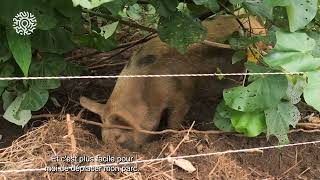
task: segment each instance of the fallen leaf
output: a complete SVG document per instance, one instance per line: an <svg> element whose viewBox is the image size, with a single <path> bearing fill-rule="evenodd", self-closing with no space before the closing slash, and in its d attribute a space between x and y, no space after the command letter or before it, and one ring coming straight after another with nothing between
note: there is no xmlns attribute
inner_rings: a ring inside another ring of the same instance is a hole
<svg viewBox="0 0 320 180"><path fill-rule="evenodd" d="M183 159L170 159L172 158L168 159L169 164L170 163L174 163L173 164L188 172L189 173L191 173L195 171L196 169L192 164L190 161Z"/></svg>

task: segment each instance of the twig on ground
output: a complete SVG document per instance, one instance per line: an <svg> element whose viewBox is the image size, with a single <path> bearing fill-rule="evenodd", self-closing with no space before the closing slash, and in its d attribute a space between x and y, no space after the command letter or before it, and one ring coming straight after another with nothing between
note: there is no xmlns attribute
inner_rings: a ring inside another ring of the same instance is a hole
<svg viewBox="0 0 320 180"><path fill-rule="evenodd" d="M297 163L296 163L291 167L281 174L281 177L287 174L288 173L294 168L300 164L303 160L301 160Z"/></svg>
<svg viewBox="0 0 320 180"><path fill-rule="evenodd" d="M231 45L227 44L219 43L206 40L205 39L202 43L206 45L208 45L214 47L228 49L232 49Z"/></svg>
<svg viewBox="0 0 320 180"><path fill-rule="evenodd" d="M71 142L71 148L72 154L74 154L75 156L76 152L76 142L75 137L73 131L73 122L71 121L70 114L68 114L66 115L67 127L68 131L68 135L64 137L69 137Z"/></svg>
<svg viewBox="0 0 320 180"><path fill-rule="evenodd" d="M107 128L111 129L115 128L122 129L132 130L132 128L127 126L112 125L108 126L101 123L90 121L86 120L82 118L75 118L75 120L84 123L99 126L102 128ZM200 134L207 134L226 135L232 135L241 137L245 137L244 135L235 133L233 132L226 132L218 130L210 130L206 131L194 130L190 130L190 134L191 133ZM180 130L167 129L160 131L151 131L140 129L142 130L138 130L142 133L155 135L168 134L166 133L182 134L187 133L189 130ZM320 129L307 130L303 129L292 129L294 130L290 130L289 133L302 132L309 133L313 133L320 132Z"/></svg>
<svg viewBox="0 0 320 180"><path fill-rule="evenodd" d="M176 152L179 148L183 142L189 138L190 131L191 131L195 123L195 122L194 120L190 127L187 131L187 133L175 148L169 155L168 157L170 157L174 154L176 153Z"/></svg>
<svg viewBox="0 0 320 180"><path fill-rule="evenodd" d="M320 124L316 123L298 123L297 126L307 129L319 129L320 128Z"/></svg>

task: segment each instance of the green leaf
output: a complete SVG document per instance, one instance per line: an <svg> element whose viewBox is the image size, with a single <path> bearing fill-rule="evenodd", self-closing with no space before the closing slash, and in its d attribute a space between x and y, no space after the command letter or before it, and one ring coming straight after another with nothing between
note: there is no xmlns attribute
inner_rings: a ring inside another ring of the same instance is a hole
<svg viewBox="0 0 320 180"><path fill-rule="evenodd" d="M252 44L256 43L257 42L263 40L264 36L256 36L252 37L231 37L229 40L230 46L231 44L232 49L239 50L244 49L251 45Z"/></svg>
<svg viewBox="0 0 320 180"><path fill-rule="evenodd" d="M116 1L111 1L102 5L104 7L108 9L112 14L112 15L116 15L115 16L120 14L125 7L126 6L132 4L130 3L135 3L136 0L114 0Z"/></svg>
<svg viewBox="0 0 320 180"><path fill-rule="evenodd" d="M234 5L241 4L246 0L229 0L230 3Z"/></svg>
<svg viewBox="0 0 320 180"><path fill-rule="evenodd" d="M69 63L66 63L66 67L64 73L63 71L63 75L72 76L77 76L81 74L81 71L82 73L85 69L86 68L78 65L77 65Z"/></svg>
<svg viewBox="0 0 320 180"><path fill-rule="evenodd" d="M231 116L231 121L234 128L237 132L242 133L249 137L253 137L257 136L266 130L267 126L266 128L265 116L263 112L246 112L232 111Z"/></svg>
<svg viewBox="0 0 320 180"><path fill-rule="evenodd" d="M235 110L233 110L227 106L226 106L224 101L223 101L217 106L216 111L214 117L214 123L217 128L223 131L228 132L233 132L234 130L234 129L231 123L231 112Z"/></svg>
<svg viewBox="0 0 320 180"><path fill-rule="evenodd" d="M286 94L288 84L286 76L282 75L269 75L260 77L246 87L242 87L242 86L224 90L223 95L225 101L227 105L233 109L240 111L247 112L262 111L269 108L275 107Z"/></svg>
<svg viewBox="0 0 320 180"><path fill-rule="evenodd" d="M4 62L8 60L12 57L12 55L8 47L7 41L5 37L5 33L0 30L0 63Z"/></svg>
<svg viewBox="0 0 320 180"><path fill-rule="evenodd" d="M306 75L308 79L307 80L307 84L304 90L304 99L307 103L308 104L312 106L317 110L320 112L320 97L319 93L320 87L320 72L307 72Z"/></svg>
<svg viewBox="0 0 320 180"><path fill-rule="evenodd" d="M217 1L218 0L193 0L193 2L197 5L203 5L208 8L212 11L214 12L218 10L219 10L219 5Z"/></svg>
<svg viewBox="0 0 320 180"><path fill-rule="evenodd" d="M178 0L160 0L162 1L156 0L152 0L151 3L157 8L160 15L160 16L164 17L168 17L175 13L177 10L178 2L179 4Z"/></svg>
<svg viewBox="0 0 320 180"><path fill-rule="evenodd" d="M252 62L246 62L244 63L246 68L247 68L250 73L263 73L272 72L273 70L271 68L259 65ZM259 76L258 76L256 77L261 77Z"/></svg>
<svg viewBox="0 0 320 180"><path fill-rule="evenodd" d="M296 107L292 104L288 102L282 102L275 107L265 111L266 120L267 128L267 138L271 135L275 135L278 139L280 144L285 144L289 143L289 141L287 135L289 128L290 125L294 127L295 127L298 122L301 118L300 113L297 107Z"/></svg>
<svg viewBox="0 0 320 180"><path fill-rule="evenodd" d="M32 8L31 13L33 13L36 18L37 22L37 24L36 28L42 30L49 30L57 26L58 22L57 18L55 17L55 13L53 8L48 7L47 5L38 2L37 2L34 3L34 7Z"/></svg>
<svg viewBox="0 0 320 180"><path fill-rule="evenodd" d="M31 63L32 54L31 51L31 44L29 36L21 36L16 33L13 29L7 29L7 38L9 46L10 49L15 59L15 60L21 69L24 74L24 76L28 76L29 67Z"/></svg>
<svg viewBox="0 0 320 180"><path fill-rule="evenodd" d="M97 49L99 51L109 51L113 49L117 46L117 44L114 39L109 37L110 38L106 39L99 34L94 32L92 32L92 33L84 35L76 35L72 36L72 41L76 43L77 45L86 47L91 48Z"/></svg>
<svg viewBox="0 0 320 180"><path fill-rule="evenodd" d="M30 110L21 110L20 107L21 103L23 100L25 95L20 95L14 100L6 110L3 116L4 118L10 122L11 122L17 125L24 126L26 125L29 120L30 120L32 115Z"/></svg>
<svg viewBox="0 0 320 180"><path fill-rule="evenodd" d="M265 73L274 72L273 69L272 69L268 67L263 66L255 64L255 63L248 61L246 63L245 61L245 66L251 74L252 73ZM256 81L254 80L258 79L262 77L258 75L251 75L253 76L249 76L248 81L251 82Z"/></svg>
<svg viewBox="0 0 320 180"><path fill-rule="evenodd" d="M126 12L128 16L132 19L138 21L136 20L141 20L142 18L143 13L143 9L141 8L139 4L135 3L137 4L134 4L130 6L129 7Z"/></svg>
<svg viewBox="0 0 320 180"><path fill-rule="evenodd" d="M318 0L289 0L291 4L286 7L289 21L289 27L291 32L293 32L303 28L310 22L312 21L312 20L315 16L317 12L317 8Z"/></svg>
<svg viewBox="0 0 320 180"><path fill-rule="evenodd" d="M245 7L254 14L260 16L265 17L271 20L273 16L273 7L266 3L266 1L262 0L246 0L244 3Z"/></svg>
<svg viewBox="0 0 320 180"><path fill-rule="evenodd" d="M105 3L111 2L115 0L72 0L73 4L75 7L79 5L84 8L91 9L92 9L101 5Z"/></svg>
<svg viewBox="0 0 320 180"><path fill-rule="evenodd" d="M70 18L81 18L81 8L74 7L72 1L58 0L52 0L48 2L47 3L52 7L53 7L64 16Z"/></svg>
<svg viewBox="0 0 320 180"><path fill-rule="evenodd" d="M0 77L8 77L12 76L12 75L14 72L14 68L11 64L7 63L3 63L5 64L0 64ZM8 82L10 81L5 80L1 80L0 83L0 87L2 87L3 88L8 86Z"/></svg>
<svg viewBox="0 0 320 180"><path fill-rule="evenodd" d="M263 59L267 64L273 67L280 67L290 72L307 71L311 71L317 69L320 65L320 58L314 58L312 55L312 51L315 46L315 41L306 34L297 32L293 33L289 33L278 31L276 33L277 42L275 48Z"/></svg>
<svg viewBox="0 0 320 180"><path fill-rule="evenodd" d="M291 0L265 0L265 3L269 6L273 7L280 6L288 6L290 2L289 1Z"/></svg>
<svg viewBox="0 0 320 180"><path fill-rule="evenodd" d="M299 52L273 52L264 58L264 60L269 66L275 67L279 66L289 72L300 72L311 71L317 69L320 65L320 58L315 58L310 54L303 53Z"/></svg>
<svg viewBox="0 0 320 180"><path fill-rule="evenodd" d="M16 93L14 92L10 92L6 90L5 90L2 95L3 107L4 110L6 110L12 102L13 102L16 97Z"/></svg>
<svg viewBox="0 0 320 180"><path fill-rule="evenodd" d="M159 36L162 41L168 43L171 47L175 48L181 53L182 53L186 52L186 48L191 44L203 41L206 37L207 31L201 24L200 22L195 20L188 16L186 16L180 13L175 13L175 14L169 17L170 18L165 18L161 17L160 19L158 31L159 31Z"/></svg>
<svg viewBox="0 0 320 180"><path fill-rule="evenodd" d="M36 77L55 76L59 76L65 69L66 65L62 57L58 56L47 56L49 57L45 57L39 61L35 61L31 64L30 71L30 76ZM31 80L30 83L33 86L35 86L40 89L54 89L59 87L60 85L60 80L56 79L52 79L50 80Z"/></svg>
<svg viewBox="0 0 320 180"><path fill-rule="evenodd" d="M291 52L307 52L312 51L315 45L315 40L309 37L306 33L300 32L296 32L292 33L281 31L277 31L276 34L276 38L277 40L274 50L278 51Z"/></svg>
<svg viewBox="0 0 320 180"><path fill-rule="evenodd" d="M116 21L118 22L114 22L110 24L108 24L104 26L103 26L100 28L101 32L100 31L101 36L102 36L106 39L107 39L114 34L118 26L118 23L120 22Z"/></svg>
<svg viewBox="0 0 320 180"><path fill-rule="evenodd" d="M232 59L232 64L234 64L244 59L245 59L246 55L246 52L244 50L240 50L238 51L237 51L233 54Z"/></svg>
<svg viewBox="0 0 320 180"><path fill-rule="evenodd" d="M31 86L29 90L25 93L25 96L22 102L21 101L20 109L22 110L26 110L37 111L41 109L47 102L49 97L49 93L48 90L39 89Z"/></svg>
<svg viewBox="0 0 320 180"><path fill-rule="evenodd" d="M0 97L2 95L5 89L5 88L0 87Z"/></svg>
<svg viewBox="0 0 320 180"><path fill-rule="evenodd" d="M67 31L63 28L57 28L52 30L46 31L36 31L34 35L32 37L32 47L37 49L41 52L45 52L61 54L68 52L75 48L75 44L71 41L70 37L71 33Z"/></svg>

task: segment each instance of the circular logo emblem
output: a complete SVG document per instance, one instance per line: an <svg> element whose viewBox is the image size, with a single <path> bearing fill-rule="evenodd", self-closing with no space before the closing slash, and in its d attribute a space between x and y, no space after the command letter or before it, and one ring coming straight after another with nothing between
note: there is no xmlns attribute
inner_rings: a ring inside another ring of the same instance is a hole
<svg viewBox="0 0 320 180"><path fill-rule="evenodd" d="M37 21L34 15L31 13L23 11L23 12L18 13L13 19L13 27L18 34L23 35L30 35L36 29Z"/></svg>

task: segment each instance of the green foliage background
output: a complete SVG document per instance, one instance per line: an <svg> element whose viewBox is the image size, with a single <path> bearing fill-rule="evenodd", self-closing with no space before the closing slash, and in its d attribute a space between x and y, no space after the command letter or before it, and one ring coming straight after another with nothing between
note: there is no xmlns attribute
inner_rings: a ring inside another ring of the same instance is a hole
<svg viewBox="0 0 320 180"><path fill-rule="evenodd" d="M118 43L115 37L121 24L141 29L143 33L157 33L161 40L183 53L190 44L204 41L207 32L198 19L204 14L216 15L223 14L231 14L235 11L242 10L245 16L253 15L259 18L269 33L265 36L234 36L229 39L229 43L236 51L233 60L233 64L245 57L245 49L254 46L254 43L261 40L274 47L271 52L260 58L258 64L248 63L244 64L249 72L257 73L262 72L306 72L302 75L279 75L249 76L246 85L224 90L224 99L218 107L214 118L215 126L225 131L236 131L250 136L257 136L264 131L268 137L273 134L278 138L280 143L288 143L287 133L290 126L295 127L300 118L300 113L296 105L302 99L316 110L320 112L320 32L320 13L318 0L190 0L184 1L170 0L47 0L2 0L0 8L0 77L26 76L52 76L80 74L79 67L64 61L64 54L76 48L83 47L93 48L99 51L110 51L117 47ZM0 94L2 98L2 104L5 111L4 118L13 123L23 126L30 120L32 111L37 111L44 107L49 98L49 91L60 86L60 80L16 80L14 81L0 81ZM12 29L12 18L21 11L29 11L37 17L37 26L35 32L29 36L20 36ZM93 17L102 19L103 25L99 27Z"/></svg>

